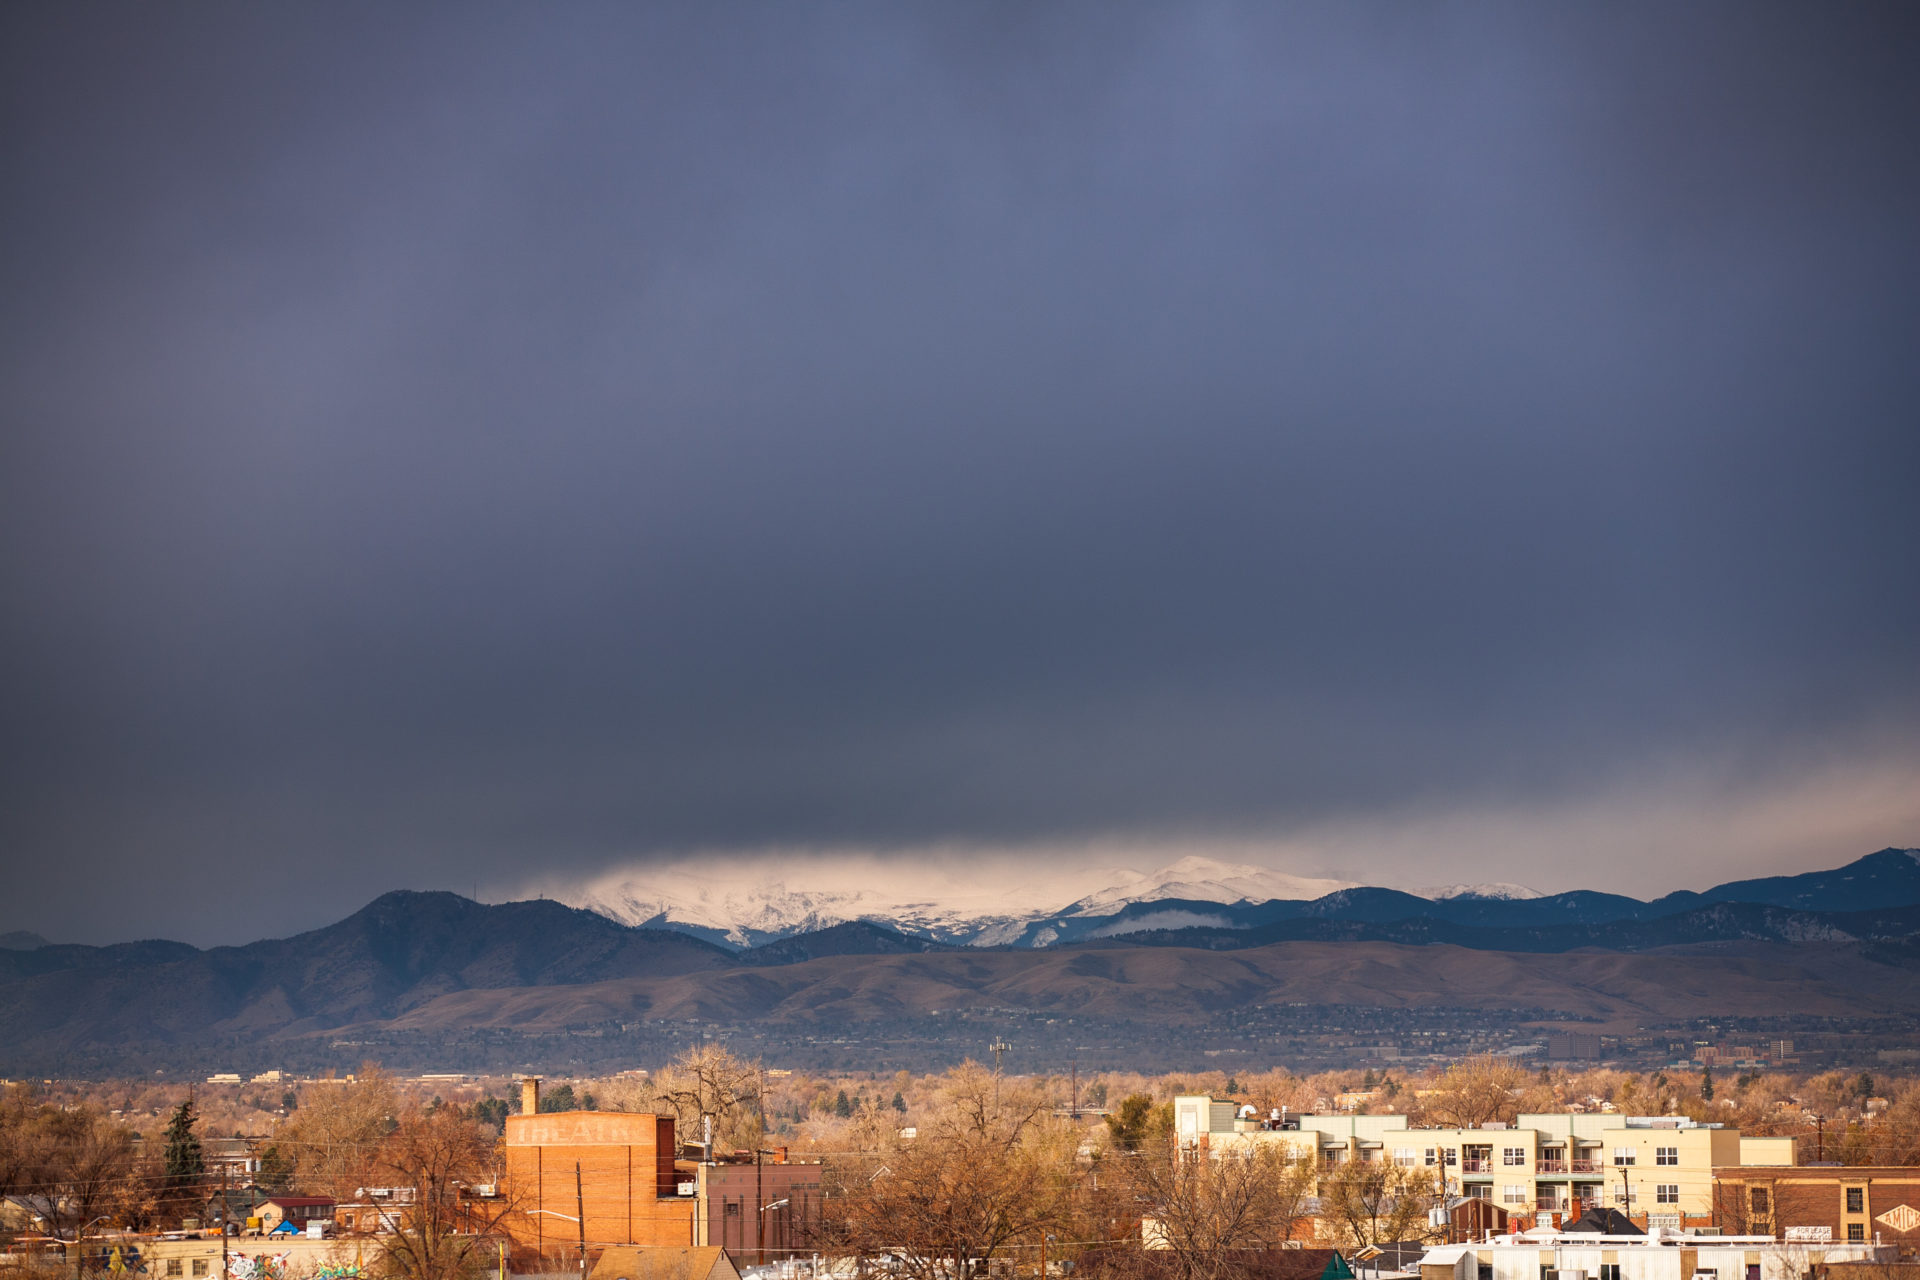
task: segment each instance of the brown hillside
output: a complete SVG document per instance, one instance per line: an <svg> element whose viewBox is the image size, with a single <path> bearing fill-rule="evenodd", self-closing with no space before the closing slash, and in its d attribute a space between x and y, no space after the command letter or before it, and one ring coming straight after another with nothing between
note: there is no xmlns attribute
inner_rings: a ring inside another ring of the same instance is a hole
<svg viewBox="0 0 1920 1280"><path fill-rule="evenodd" d="M1157 948L828 957L778 968L722 970L565 986L460 991L437 997L379 1026L420 1030L493 1027L539 1030L640 1018L852 1023L959 1008L994 1007L1173 1023L1197 1020L1240 1005L1299 1002L1409 1007L1429 1004L1488 1008L1541 1007L1610 1021L1724 1015L1828 1014L1842 1016L1920 1012L1920 985L1909 970L1868 961L1854 945L1738 944L1624 954L1591 950L1547 955L1365 942L1290 942L1234 952Z"/></svg>

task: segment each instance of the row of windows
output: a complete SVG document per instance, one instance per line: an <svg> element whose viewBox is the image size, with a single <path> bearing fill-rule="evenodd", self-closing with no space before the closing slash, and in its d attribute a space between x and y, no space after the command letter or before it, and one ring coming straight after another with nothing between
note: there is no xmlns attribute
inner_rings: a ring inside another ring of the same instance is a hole
<svg viewBox="0 0 1920 1280"><path fill-rule="evenodd" d="M1631 1166L1637 1163L1637 1147L1613 1147L1612 1152L1612 1161L1615 1166ZM1655 1149L1656 1166L1676 1166L1680 1163L1678 1147L1662 1146Z"/></svg>
<svg viewBox="0 0 1920 1280"><path fill-rule="evenodd" d="M191 1276L196 1277L208 1277L210 1273L210 1260L206 1258L192 1258L191 1263ZM183 1258L168 1258L165 1264L165 1275L170 1278L183 1277Z"/></svg>
<svg viewBox="0 0 1920 1280"><path fill-rule="evenodd" d="M1393 1149L1392 1158L1395 1164L1404 1167L1414 1167L1422 1163L1429 1167L1441 1164L1451 1167L1457 1163L1456 1151L1449 1149L1426 1148L1423 1152L1418 1148L1400 1147ZM1655 1148L1655 1165L1662 1167L1671 1167L1680 1165L1679 1148L1663 1146ZM1502 1149L1502 1166L1507 1167L1524 1167L1527 1163L1527 1149L1508 1147ZM1617 1146L1611 1153L1614 1166L1634 1166L1637 1162L1638 1148ZM1556 1159L1561 1149L1553 1149L1554 1155L1543 1155L1543 1159Z"/></svg>
<svg viewBox="0 0 1920 1280"><path fill-rule="evenodd" d="M1677 1204L1680 1200L1680 1189L1678 1184L1655 1184L1655 1203L1664 1204ZM1625 1190L1616 1189L1613 1193L1613 1200L1617 1204L1630 1206L1637 1197L1631 1189Z"/></svg>

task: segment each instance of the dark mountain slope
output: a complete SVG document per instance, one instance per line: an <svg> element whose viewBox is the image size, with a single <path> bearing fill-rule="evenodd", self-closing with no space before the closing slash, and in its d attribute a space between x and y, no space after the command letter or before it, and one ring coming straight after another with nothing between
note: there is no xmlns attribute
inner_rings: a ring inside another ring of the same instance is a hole
<svg viewBox="0 0 1920 1280"><path fill-rule="evenodd" d="M1487 952L1446 945L1300 941L1222 953L1194 949L1137 947L941 952L916 955L834 956L786 966L691 973L673 978L634 978L572 987L460 992L434 1000L383 1026L415 1033L486 1027L552 1031L643 1017L839 1027L938 1010L1021 1009L1176 1026L1252 1005L1297 1002L1392 1007L1540 1008L1601 1020L1699 1016L1703 1008L1724 1016L1772 1016L1789 1013L1831 1016L1920 1014L1920 969L1865 959L1858 944L1727 943L1632 954L1589 951L1547 955Z"/></svg>
<svg viewBox="0 0 1920 1280"><path fill-rule="evenodd" d="M829 956L905 954L954 950L949 945L909 936L870 921L852 921L758 946L736 957L737 963L759 966L793 964Z"/></svg>
<svg viewBox="0 0 1920 1280"><path fill-rule="evenodd" d="M440 995L466 989L569 984L637 974L670 975L729 964L729 952L678 933L629 928L592 913L544 900L488 906L448 893L388 893L338 924L289 938L203 951L178 943L146 942L98 948L64 946L0 954L0 1028L113 1044L207 1032L255 1033L292 1028L317 1029L394 1015Z"/></svg>
<svg viewBox="0 0 1920 1280"><path fill-rule="evenodd" d="M1527 928L1486 928L1454 924L1428 916L1387 921L1328 918L1297 918L1244 929L1202 927L1139 931L1067 944L1077 948L1140 946L1190 947L1236 951L1287 941L1391 942L1406 945L1446 944L1488 951L1551 953L1585 949L1637 951L1688 944L1736 941L1800 942L1899 941L1920 933L1920 907L1908 906L1861 912L1804 912L1744 903L1715 903L1675 915L1648 920L1616 920L1600 924L1572 924Z"/></svg>
<svg viewBox="0 0 1920 1280"><path fill-rule="evenodd" d="M1791 876L1781 876L1732 882L1707 890L1702 896L1708 900L1758 903L1814 911L1854 911L1874 908L1920 904L1920 849L1901 849L1889 847L1840 868Z"/></svg>

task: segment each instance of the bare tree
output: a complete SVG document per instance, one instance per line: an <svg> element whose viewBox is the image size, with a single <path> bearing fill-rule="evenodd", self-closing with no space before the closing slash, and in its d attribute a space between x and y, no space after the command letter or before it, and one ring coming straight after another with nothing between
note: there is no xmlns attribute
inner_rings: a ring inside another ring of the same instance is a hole
<svg viewBox="0 0 1920 1280"><path fill-rule="evenodd" d="M16 1195L46 1222L49 1235L72 1240L97 1221L124 1221L137 1210L142 1188L136 1176L132 1134L89 1104L69 1110L50 1105L35 1105L27 1092L12 1090L0 1109L0 1192Z"/></svg>
<svg viewBox="0 0 1920 1280"><path fill-rule="evenodd" d="M382 1269L399 1280L463 1280L483 1270L490 1261L494 1235L511 1209L508 1199L499 1193L498 1144L492 1132L455 1108L412 1109L399 1118L397 1130L382 1141L369 1167L387 1185L407 1190L409 1202L400 1207L393 1229L378 1236Z"/></svg>
<svg viewBox="0 0 1920 1280"><path fill-rule="evenodd" d="M1510 1123L1517 1119L1516 1092L1528 1084L1527 1074L1510 1059L1485 1055L1457 1062L1444 1073L1437 1091L1424 1100L1423 1118L1426 1122L1452 1128L1477 1128L1491 1121L1505 1120Z"/></svg>
<svg viewBox="0 0 1920 1280"><path fill-rule="evenodd" d="M300 1190L350 1199L358 1188L378 1183L372 1172L383 1140L395 1129L402 1106L393 1080L378 1068L368 1066L352 1082L309 1088L306 1102L275 1134L275 1145L291 1157L294 1168L293 1182Z"/></svg>
<svg viewBox="0 0 1920 1280"><path fill-rule="evenodd" d="M934 1111L918 1128L918 1137L858 1156L840 1159L829 1166L829 1202L835 1207L821 1225L821 1246L831 1254L858 1259L889 1253L912 1280L949 1280L968 1276L1012 1248L1039 1243L1043 1234L1068 1218L1080 1169L1074 1157L1078 1142L1042 1124L1047 1102L1034 1089L1008 1082L970 1062L948 1074Z"/></svg>
<svg viewBox="0 0 1920 1280"><path fill-rule="evenodd" d="M673 1111L681 1141L692 1140L700 1133L703 1117L712 1117L718 1142L736 1149L754 1149L763 1141L765 1125L762 1109L762 1074L759 1062L740 1059L720 1044L708 1044L689 1048L657 1078L654 1102Z"/></svg>
<svg viewBox="0 0 1920 1280"><path fill-rule="evenodd" d="M1240 1148L1210 1158L1205 1152L1183 1151L1170 1141L1152 1143L1136 1157L1123 1161L1124 1177L1147 1219L1143 1227L1144 1243L1163 1250L1176 1262L1176 1274L1196 1280L1214 1280L1229 1270L1235 1253L1277 1247L1290 1239L1311 1208L1315 1171L1312 1160L1292 1160L1284 1147L1264 1145Z"/></svg>
<svg viewBox="0 0 1920 1280"><path fill-rule="evenodd" d="M1390 1162L1354 1160L1343 1164L1320 1181L1321 1221L1336 1243L1349 1248L1425 1238L1429 1234L1428 1214L1440 1201L1440 1187L1429 1170L1402 1166Z"/></svg>

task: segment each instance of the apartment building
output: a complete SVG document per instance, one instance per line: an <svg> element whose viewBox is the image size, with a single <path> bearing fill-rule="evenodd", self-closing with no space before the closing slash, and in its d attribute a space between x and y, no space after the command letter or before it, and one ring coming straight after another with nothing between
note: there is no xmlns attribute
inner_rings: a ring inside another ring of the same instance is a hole
<svg viewBox="0 0 1920 1280"><path fill-rule="evenodd" d="M1739 1131L1677 1117L1604 1114L1521 1114L1516 1124L1475 1129L1411 1128L1405 1115L1259 1114L1252 1108L1193 1094L1175 1099L1175 1128L1182 1145L1219 1154L1271 1143L1328 1168L1349 1160L1386 1162L1430 1171L1448 1194L1487 1199L1516 1215L1575 1215L1592 1205L1611 1205L1654 1225L1675 1228L1712 1218L1715 1204L1714 1169L1750 1165L1792 1165L1796 1156L1793 1138L1745 1138Z"/></svg>

